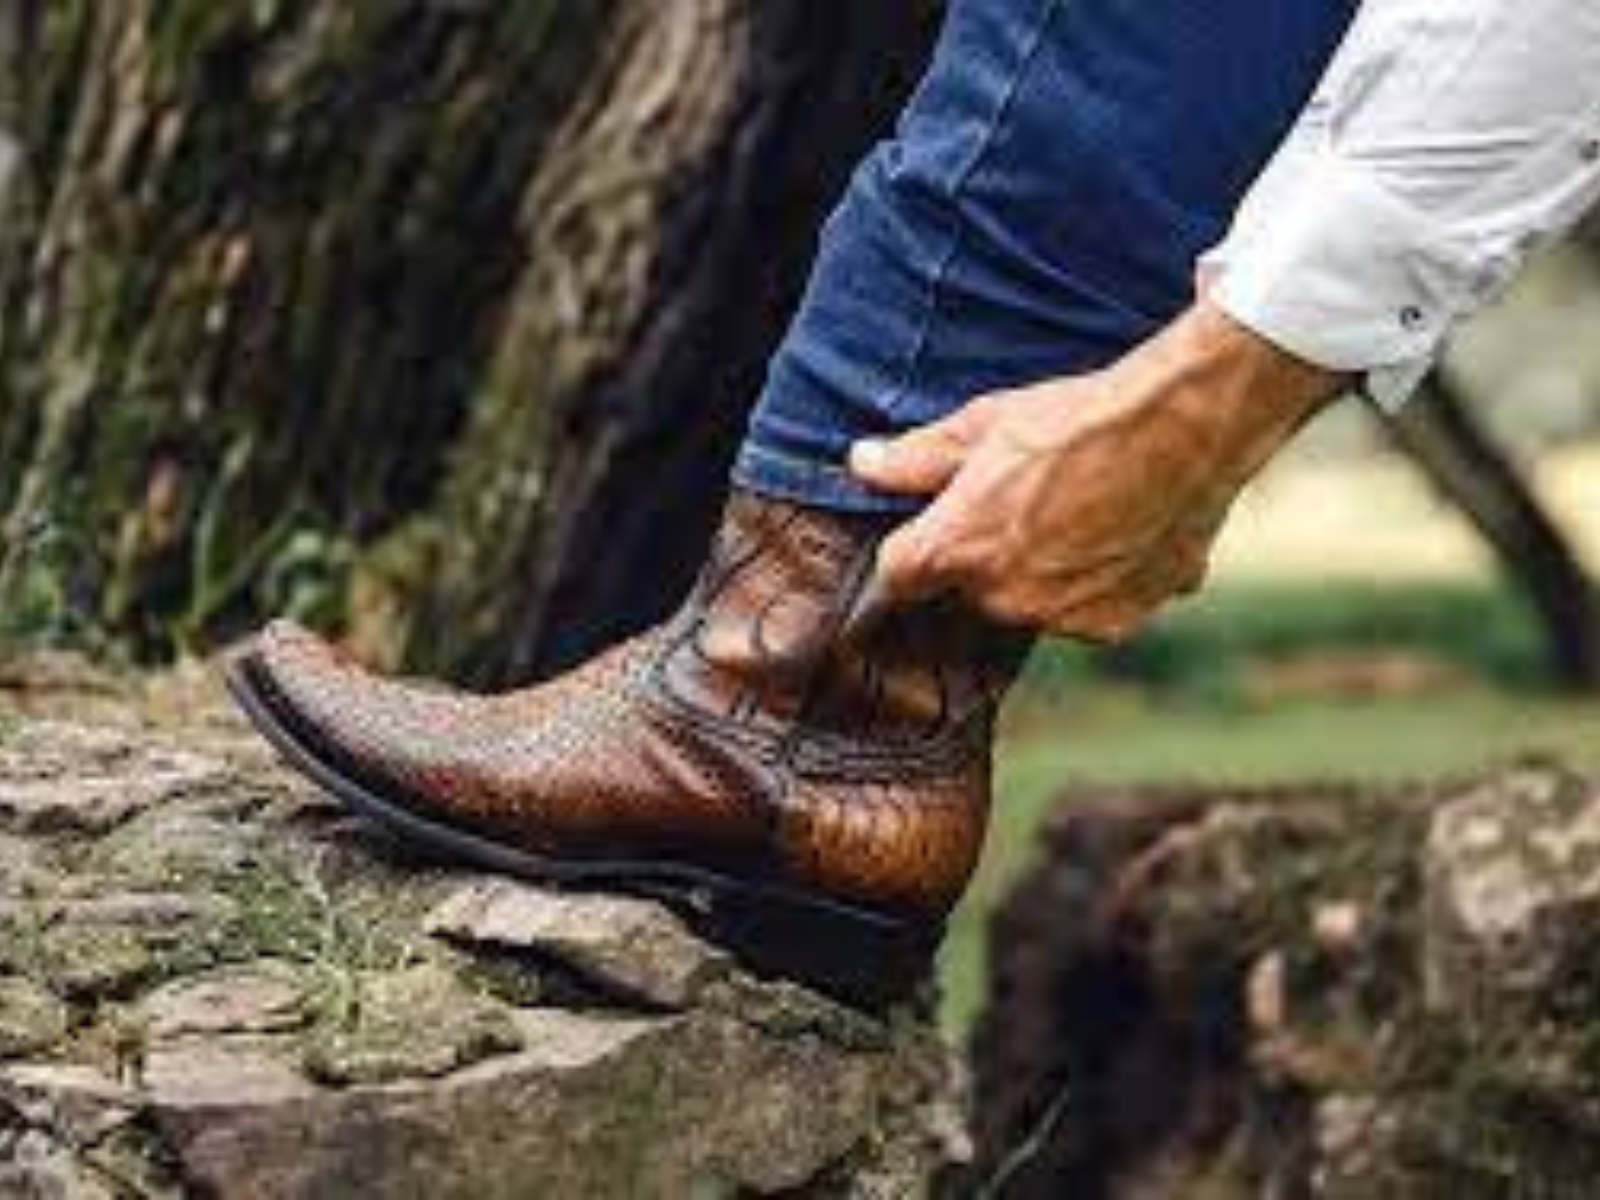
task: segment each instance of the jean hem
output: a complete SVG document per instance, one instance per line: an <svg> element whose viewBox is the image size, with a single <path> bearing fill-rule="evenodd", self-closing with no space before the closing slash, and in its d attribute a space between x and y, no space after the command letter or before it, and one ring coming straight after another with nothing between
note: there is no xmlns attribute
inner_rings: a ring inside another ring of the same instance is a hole
<svg viewBox="0 0 1600 1200"><path fill-rule="evenodd" d="M844 469L828 463L786 455L758 445L747 444L741 451L733 469L732 482L740 488L766 497L816 508L862 514L911 514L925 506L923 501L875 492L858 481Z"/></svg>

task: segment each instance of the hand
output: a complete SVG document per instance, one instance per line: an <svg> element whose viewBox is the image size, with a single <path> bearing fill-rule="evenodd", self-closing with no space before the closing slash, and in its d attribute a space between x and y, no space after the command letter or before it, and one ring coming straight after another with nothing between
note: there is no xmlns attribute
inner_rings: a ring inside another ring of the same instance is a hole
<svg viewBox="0 0 1600 1200"><path fill-rule="evenodd" d="M851 470L866 484L887 493L936 497L923 514L890 536L881 547L870 594L874 606L893 607L943 593L958 593L995 620L1098 642L1126 640L1168 601L1202 586L1214 542L1240 492L1274 454L1340 387L1340 377L1295 359L1203 302L1158 337L1104 372L980 398L947 419L890 442L859 442L851 456Z"/></svg>

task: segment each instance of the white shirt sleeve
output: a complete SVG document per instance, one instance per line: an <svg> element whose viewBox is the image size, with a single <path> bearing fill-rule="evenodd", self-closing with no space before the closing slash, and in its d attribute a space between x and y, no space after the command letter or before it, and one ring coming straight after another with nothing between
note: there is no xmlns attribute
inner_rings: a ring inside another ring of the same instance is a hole
<svg viewBox="0 0 1600 1200"><path fill-rule="evenodd" d="M1535 248L1569 228L1600 195L1600 0L1367 0L1301 121L1243 203L1225 242L1203 260L1212 299L1237 320L1294 354L1330 369L1364 376L1370 393L1387 408L1399 407L1427 372L1451 330L1498 295Z"/></svg>

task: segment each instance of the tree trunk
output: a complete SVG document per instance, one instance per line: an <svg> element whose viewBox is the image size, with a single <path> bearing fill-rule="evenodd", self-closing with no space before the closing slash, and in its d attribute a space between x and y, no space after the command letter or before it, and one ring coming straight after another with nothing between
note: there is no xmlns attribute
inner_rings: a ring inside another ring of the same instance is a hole
<svg viewBox="0 0 1600 1200"><path fill-rule="evenodd" d="M1551 677L1562 688L1574 691L1600 691L1600 611L1593 586L1572 546L1510 457L1492 441L1473 415L1458 381L1448 372L1440 372L1402 419L1385 423L1397 445L1418 464L1441 495L1464 514L1492 548L1507 576L1523 591L1540 620L1546 636Z"/></svg>
<svg viewBox="0 0 1600 1200"><path fill-rule="evenodd" d="M475 678L527 677L560 668L658 617L689 583L723 497L726 470L812 257L816 228L864 148L891 115L920 66L933 31L929 8L816 4L814 0L695 0L671 6L642 0L621 6L602 59L527 194L524 227L531 267L519 283L479 405L452 463L443 503L399 535L376 561L380 571L397 566L378 588L381 627L405 632L404 657L430 665L464 665ZM463 539L480 552L464 557L454 547Z"/></svg>
<svg viewBox="0 0 1600 1200"><path fill-rule="evenodd" d="M364 640L434 668L486 678L543 669L656 614L691 570L763 360L797 294L815 226L852 160L877 131L921 58L931 22L926 8L775 0L512 0L488 6L396 0L221 5L209 0L15 0L0 12L0 120L24 148L12 233L0 246L0 506L6 515L0 605L25 579L38 530L67 547L89 616L151 653L218 636L275 609L350 621Z"/></svg>
<svg viewBox="0 0 1600 1200"><path fill-rule="evenodd" d="M48 520L73 541L101 619L154 647L168 632L198 637L227 613L288 598L275 593L290 556L330 581L347 550L426 498L492 341L496 303L519 267L513 233L519 196L577 70L591 57L607 5L522 0L486 7L405 2L217 4L210 0L15 0L2 15L22 56L15 124L26 153L26 235L2 264L8 404L0 428L0 473L13 531Z"/></svg>

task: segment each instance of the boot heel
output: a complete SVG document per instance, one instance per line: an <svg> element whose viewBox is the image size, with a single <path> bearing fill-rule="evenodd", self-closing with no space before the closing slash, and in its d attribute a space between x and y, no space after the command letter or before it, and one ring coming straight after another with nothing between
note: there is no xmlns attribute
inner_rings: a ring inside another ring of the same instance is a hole
<svg viewBox="0 0 1600 1200"><path fill-rule="evenodd" d="M823 906L769 892L725 891L712 896L696 921L704 935L725 946L758 974L789 978L851 1006L875 1013L915 1000L924 984L931 983L935 958L943 933L943 927L918 924L843 906Z"/></svg>

